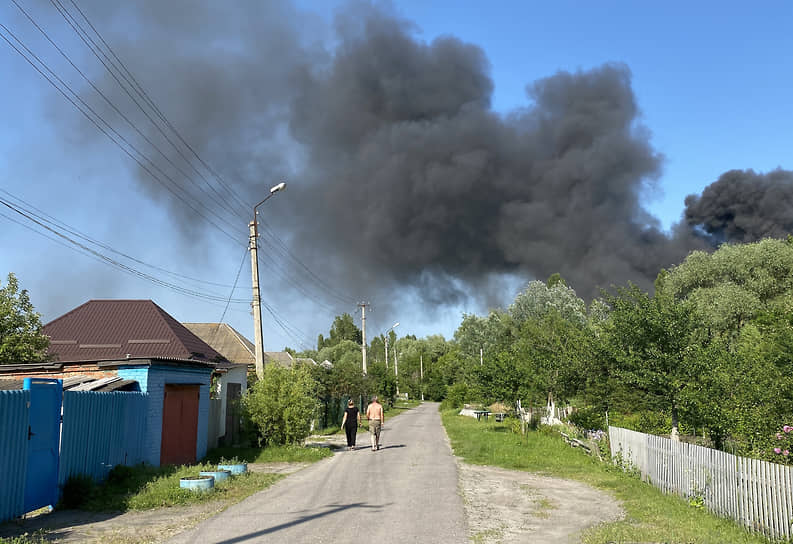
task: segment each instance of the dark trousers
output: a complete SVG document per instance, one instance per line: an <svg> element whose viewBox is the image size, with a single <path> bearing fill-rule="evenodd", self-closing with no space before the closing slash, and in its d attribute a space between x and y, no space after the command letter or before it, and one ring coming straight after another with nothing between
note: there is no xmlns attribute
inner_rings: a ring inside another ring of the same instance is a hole
<svg viewBox="0 0 793 544"><path fill-rule="evenodd" d="M350 447L355 446L356 435L357 431L357 426L351 426L345 425L345 429L347 441L347 446Z"/></svg>

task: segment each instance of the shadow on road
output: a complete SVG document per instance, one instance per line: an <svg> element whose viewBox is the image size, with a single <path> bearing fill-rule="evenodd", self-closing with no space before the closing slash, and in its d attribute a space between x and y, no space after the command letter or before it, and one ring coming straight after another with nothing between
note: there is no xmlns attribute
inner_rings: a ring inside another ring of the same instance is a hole
<svg viewBox="0 0 793 544"><path fill-rule="evenodd" d="M361 502L343 505L329 505L330 509L323 512L302 516L292 521L251 533L233 538L221 541L217 544L232 544L247 541L254 538L279 531L294 526L346 510L354 508L371 509L381 509L389 505L369 505Z"/></svg>

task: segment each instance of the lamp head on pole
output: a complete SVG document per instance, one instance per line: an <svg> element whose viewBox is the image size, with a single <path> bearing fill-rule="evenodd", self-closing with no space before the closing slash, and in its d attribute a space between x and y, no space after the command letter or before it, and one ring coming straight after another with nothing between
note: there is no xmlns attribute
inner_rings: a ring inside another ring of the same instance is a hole
<svg viewBox="0 0 793 544"><path fill-rule="evenodd" d="M286 187L286 183L284 182L280 182L280 183L274 186L270 189L270 193L272 194L285 189Z"/></svg>

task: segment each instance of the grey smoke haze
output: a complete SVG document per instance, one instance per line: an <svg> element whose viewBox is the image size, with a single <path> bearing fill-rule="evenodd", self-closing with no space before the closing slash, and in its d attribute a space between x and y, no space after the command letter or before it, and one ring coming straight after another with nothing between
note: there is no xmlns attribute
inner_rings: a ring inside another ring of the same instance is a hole
<svg viewBox="0 0 793 544"><path fill-rule="evenodd" d="M289 179L289 196L268 210L282 232L289 232L293 252L347 292L376 297L396 287L417 287L427 301L441 304L492 294L494 279L503 274L542 278L559 271L582 296L591 297L601 287L633 281L649 288L659 269L680 262L691 249L708 247L707 235L742 241L792 230L775 190L790 194L790 173L727 173L700 197L688 197L685 221L666 235L641 202L660 174L664 158L652 148L632 87L629 67L610 62L592 70L557 73L527 85L526 106L505 115L491 110L492 82L487 58L480 48L450 36L427 43L418 38L413 26L384 8L357 2L338 15L333 28L283 2L238 2L233 10L216 2L163 2L152 0L120 5L97 1L83 7L189 142L253 204L275 180ZM164 198L198 229L198 220L142 171L137 176L154 198ZM744 199L760 183L769 198ZM743 199L741 207L731 207L730 198Z"/></svg>
<svg viewBox="0 0 793 544"><path fill-rule="evenodd" d="M743 242L755 241L767 237L782 238L793 232L793 172L778 169L765 174L760 174L750 170L731 170L720 176L718 180L705 188L701 195L689 195L685 200L685 221L693 227L700 227L715 244L726 241Z"/></svg>

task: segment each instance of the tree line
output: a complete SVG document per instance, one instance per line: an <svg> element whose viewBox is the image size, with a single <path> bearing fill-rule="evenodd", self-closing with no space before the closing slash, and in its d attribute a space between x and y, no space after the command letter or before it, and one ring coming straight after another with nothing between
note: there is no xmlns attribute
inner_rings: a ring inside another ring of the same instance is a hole
<svg viewBox="0 0 793 544"><path fill-rule="evenodd" d="M487 315L464 314L452 340L439 336L399 338L390 330L388 369L384 359L384 336L375 337L369 345L369 377L361 376L360 332L348 314L336 318L327 339L320 336L317 349L301 354L335 363L323 379L332 393L375 391L388 398L394 395L393 354L396 350L399 367L399 391L452 405L470 402L514 404L519 398L524 405L544 406L549 396L576 406L575 421L588 428L605 428L608 423L656 434L681 435L733 453L783 461L774 451L779 431L793 420L793 239L768 239L752 244L724 245L713 253L694 251L681 263L658 273L652 294L632 284L612 287L587 304L557 273L544 282L530 281L507 308L491 310Z"/></svg>
<svg viewBox="0 0 793 544"><path fill-rule="evenodd" d="M361 333L349 313L335 317L327 336L319 335L316 349L291 354L321 362L328 360L333 366L308 365L298 377L278 376L282 388L298 382L301 399L346 398L377 394L387 401L394 399L397 391L455 406L467 402L521 404L543 407L549 396L576 406L575 422L588 429L605 428L608 423L655 434L684 435L734 453L787 462L785 443L793 424L793 240L766 239L752 244L724 245L712 253L694 251L681 264L659 271L652 294L634 285L612 286L591 302L584 301L560 275L528 283L507 308L493 309L486 315L464 314L451 340L439 335L398 337L394 330L374 337L368 345L368 374L362 374ZM0 291L0 363L41 360L46 357L46 339L40 335L41 325L25 291L19 291L16 278L12 274ZM275 392L262 392L260 403ZM384 357L387 339L390 357Z"/></svg>

